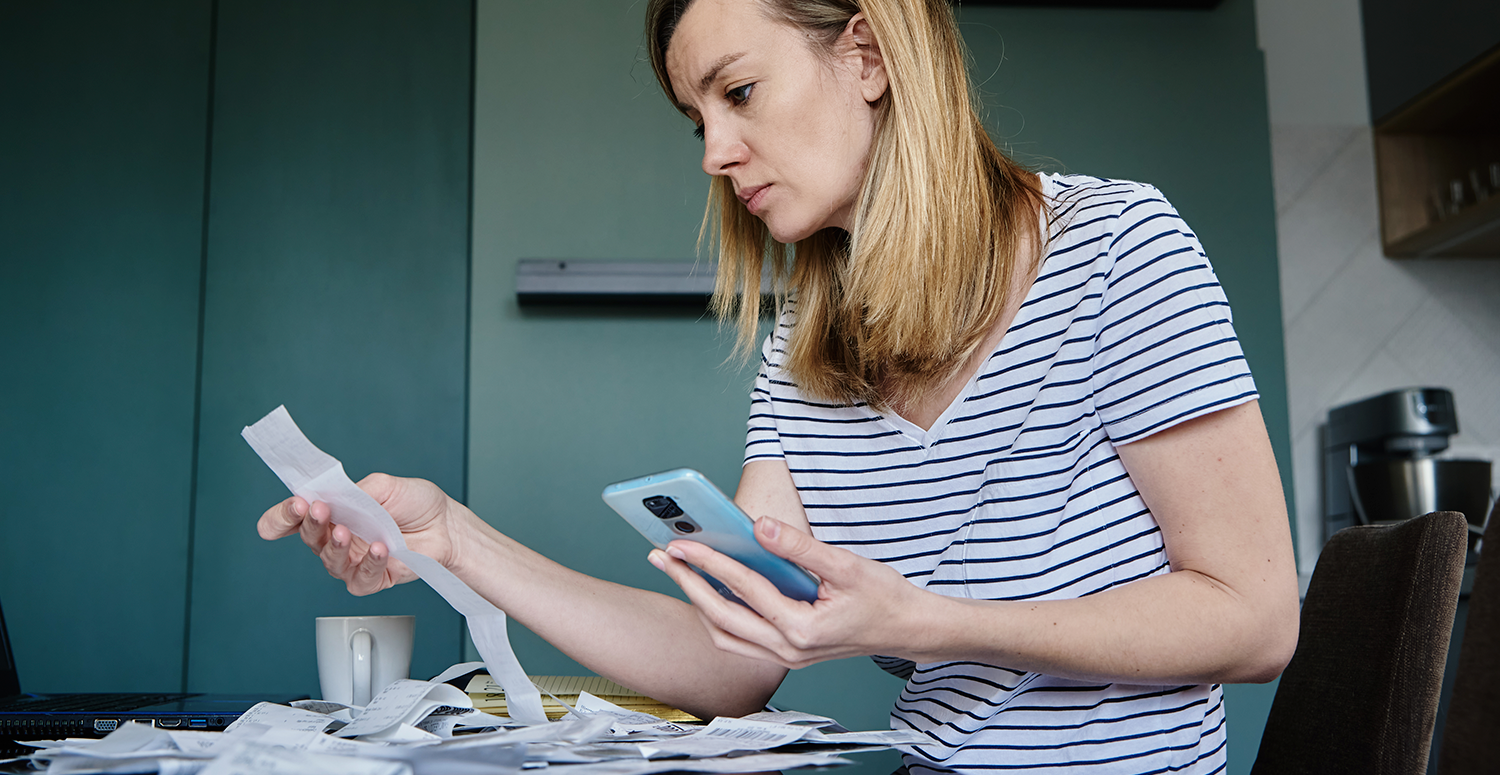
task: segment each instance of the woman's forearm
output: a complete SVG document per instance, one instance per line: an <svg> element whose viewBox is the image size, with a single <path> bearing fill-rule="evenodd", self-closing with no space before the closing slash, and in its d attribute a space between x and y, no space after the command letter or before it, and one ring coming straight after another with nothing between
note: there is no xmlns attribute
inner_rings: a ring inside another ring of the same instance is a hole
<svg viewBox="0 0 1500 775"><path fill-rule="evenodd" d="M941 597L909 611L902 629L910 635L894 635L894 639L910 639L911 646L896 655L922 662L968 660L1077 679L1162 684L1266 682L1280 675L1297 643L1296 608L1258 603L1195 571L1182 571L1145 579L1088 597L1068 600L1025 602L1000 602Z"/></svg>
<svg viewBox="0 0 1500 775"><path fill-rule="evenodd" d="M744 714L762 709L786 673L783 667L722 652L712 645L693 607L679 599L598 579L564 567L491 528L466 508L456 504L453 512L454 553L451 570L514 619L589 669L616 682L701 717Z"/></svg>

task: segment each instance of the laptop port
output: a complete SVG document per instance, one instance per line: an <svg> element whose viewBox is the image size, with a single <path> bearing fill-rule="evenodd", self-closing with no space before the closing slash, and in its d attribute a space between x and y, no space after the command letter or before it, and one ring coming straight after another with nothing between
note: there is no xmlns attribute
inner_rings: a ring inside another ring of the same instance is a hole
<svg viewBox="0 0 1500 775"><path fill-rule="evenodd" d="M93 723L93 729L97 732L111 732L118 728L119 724L119 719L95 719Z"/></svg>
<svg viewBox="0 0 1500 775"><path fill-rule="evenodd" d="M208 728L208 721L205 717L200 719L189 719L189 726L192 728Z"/></svg>
<svg viewBox="0 0 1500 775"><path fill-rule="evenodd" d="M160 728L175 728L181 726L182 722L182 718L160 718L156 720L155 725Z"/></svg>

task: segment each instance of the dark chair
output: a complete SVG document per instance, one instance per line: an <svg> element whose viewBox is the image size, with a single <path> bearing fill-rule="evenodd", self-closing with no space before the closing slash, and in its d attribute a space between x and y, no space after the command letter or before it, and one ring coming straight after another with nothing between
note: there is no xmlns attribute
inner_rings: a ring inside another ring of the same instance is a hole
<svg viewBox="0 0 1500 775"><path fill-rule="evenodd" d="M1353 527L1336 533L1323 548L1302 607L1298 645L1276 691L1252 774L1304 773L1320 775L1418 775L1425 772L1467 547L1467 522L1457 512L1436 512L1394 525Z"/></svg>
<svg viewBox="0 0 1500 775"><path fill-rule="evenodd" d="M1500 500L1489 515L1469 600L1467 618L1439 754L1439 774L1446 775L1490 774L1500 770Z"/></svg>

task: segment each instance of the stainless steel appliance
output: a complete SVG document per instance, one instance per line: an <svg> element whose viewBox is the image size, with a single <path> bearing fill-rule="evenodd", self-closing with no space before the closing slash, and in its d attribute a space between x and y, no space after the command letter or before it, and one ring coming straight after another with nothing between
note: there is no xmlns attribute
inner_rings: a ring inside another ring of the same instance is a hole
<svg viewBox="0 0 1500 775"><path fill-rule="evenodd" d="M1471 549L1475 546L1490 504L1491 461L1437 457L1449 447L1450 437L1459 432L1453 395L1448 389L1425 387L1393 391L1330 409L1325 435L1324 478L1324 540L1340 529L1356 524L1375 524L1395 522L1438 510L1462 511L1471 523Z"/></svg>

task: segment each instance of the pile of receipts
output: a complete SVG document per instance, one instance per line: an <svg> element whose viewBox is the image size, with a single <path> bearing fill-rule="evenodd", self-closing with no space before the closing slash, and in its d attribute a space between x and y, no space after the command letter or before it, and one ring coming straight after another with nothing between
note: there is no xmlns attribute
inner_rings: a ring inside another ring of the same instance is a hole
<svg viewBox="0 0 1500 775"><path fill-rule="evenodd" d="M625 709L583 692L565 719L527 727L474 708L468 694L444 682L482 666L477 663L459 664L428 682L401 680L385 688L364 709L312 699L286 706L261 702L222 732L164 729L128 723L101 740L74 739L25 743L39 749L28 758L49 773L121 773L152 772L205 775L312 775L399 775L507 773L544 767L561 775L635 775L671 771L742 773L851 763L837 754L925 743L926 739L914 731L847 732L826 717L794 712L759 713L741 718L717 718L705 725L672 722Z"/></svg>
<svg viewBox="0 0 1500 775"><path fill-rule="evenodd" d="M705 725L668 720L617 705L582 690L571 705L546 688L555 705L544 704L539 687L524 673L509 644L504 613L435 560L408 548L400 529L383 507L348 478L340 462L314 446L281 407L245 430L243 436L290 490L308 501L328 503L334 521L370 543L380 542L465 616L472 639L484 662L456 665L430 681L399 680L384 689L363 708L316 700L257 705L221 732L156 728L146 724L125 724L104 738L27 742L36 752L0 766L34 766L58 774L161 772L170 775L479 775L545 768L558 775L636 775L672 771L744 773L852 763L838 753L917 745L928 739L912 731L848 732L828 718L800 713L760 713L737 719L717 718ZM494 680L476 688L484 710L466 692L447 682L485 669ZM619 695L614 698L633 703L639 696ZM486 712L504 707L505 717Z"/></svg>

